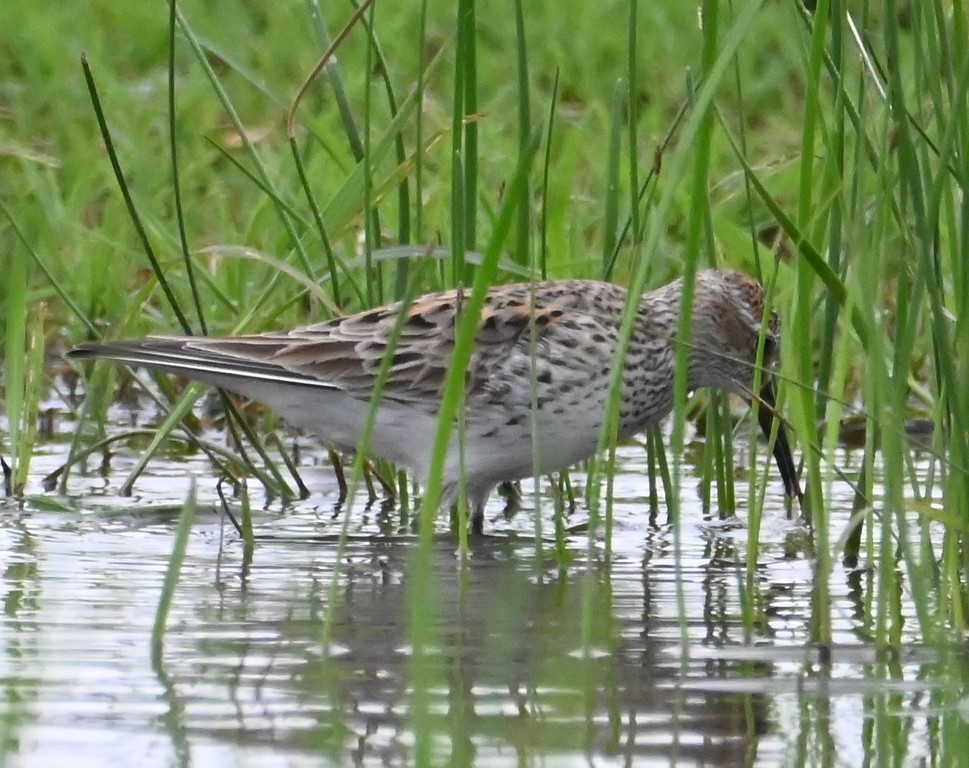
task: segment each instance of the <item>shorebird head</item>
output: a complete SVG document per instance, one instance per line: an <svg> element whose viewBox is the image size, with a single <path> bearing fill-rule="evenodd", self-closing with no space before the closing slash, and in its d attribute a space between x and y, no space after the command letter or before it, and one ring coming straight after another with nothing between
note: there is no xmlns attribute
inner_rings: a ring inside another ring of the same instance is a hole
<svg viewBox="0 0 969 768"><path fill-rule="evenodd" d="M764 289L756 280L740 272L706 270L697 274L692 326L693 347L689 375L689 387L708 387L730 391L744 397L748 402L759 401L758 419L765 436L769 438L773 428L775 397L770 368L777 361L780 345L780 325L776 313L767 309ZM788 495L803 498L786 432L782 423L778 423L774 451L774 456ZM762 367L760 391L755 393L758 366Z"/></svg>
<svg viewBox="0 0 969 768"><path fill-rule="evenodd" d="M768 369L777 359L780 343L779 320L774 312L765 310L765 292L756 280L742 273L730 271L705 270L697 273L692 318L692 351L689 377L691 388L706 386L730 391L748 397L753 388L757 364ZM758 354L761 341L764 349Z"/></svg>

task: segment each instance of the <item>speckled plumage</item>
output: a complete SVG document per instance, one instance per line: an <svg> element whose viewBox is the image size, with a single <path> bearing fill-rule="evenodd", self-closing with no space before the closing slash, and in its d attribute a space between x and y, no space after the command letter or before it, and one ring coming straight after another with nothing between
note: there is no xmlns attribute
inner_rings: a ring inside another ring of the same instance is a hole
<svg viewBox="0 0 969 768"><path fill-rule="evenodd" d="M497 483L561 470L595 453L627 290L622 287L597 281L566 280L498 286L490 290L480 320L476 344L466 375L463 440L452 439L444 474L447 500L454 501L463 476L476 530L481 528L484 504ZM183 375L234 391L275 409L290 423L312 431L342 449L354 449L360 441L378 372L398 321L401 305L395 304L289 331L234 337L163 337L82 345L68 354L75 358L102 357ZM427 476L436 427L438 406L453 347L460 297L452 291L421 296L406 311L370 439L369 452L410 469L419 480ZM754 280L738 272L708 270L697 273L688 388L715 387L751 398L758 338L764 317L764 291ZM623 372L620 437L628 437L661 420L672 409L676 338L683 284L679 280L642 296ZM785 437L775 452L787 492L800 495ZM763 359L769 365L778 350L778 322L771 312ZM762 427L770 428L769 408L762 408Z"/></svg>

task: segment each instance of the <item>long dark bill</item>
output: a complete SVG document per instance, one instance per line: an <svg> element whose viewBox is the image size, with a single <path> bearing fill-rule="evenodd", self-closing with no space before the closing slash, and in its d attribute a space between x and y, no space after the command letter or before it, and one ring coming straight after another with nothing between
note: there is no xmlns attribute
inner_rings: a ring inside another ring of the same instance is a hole
<svg viewBox="0 0 969 768"><path fill-rule="evenodd" d="M785 487L785 491L788 496L795 497L803 503L803 493L800 486L792 453L783 423L779 421L773 452L774 457ZM776 400L772 382L768 380L763 386L759 395L761 402L758 412L759 425L769 441L773 424Z"/></svg>

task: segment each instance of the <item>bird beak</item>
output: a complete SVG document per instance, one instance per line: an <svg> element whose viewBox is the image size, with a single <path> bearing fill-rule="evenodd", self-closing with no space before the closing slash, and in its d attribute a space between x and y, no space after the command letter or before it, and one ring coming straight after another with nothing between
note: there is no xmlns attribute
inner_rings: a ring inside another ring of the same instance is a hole
<svg viewBox="0 0 969 768"><path fill-rule="evenodd" d="M783 423L779 421L773 452L774 457L785 487L785 491L788 496L797 498L799 502L803 502L803 494L799 484L794 460ZM770 440L774 417L776 400L772 382L768 380L764 384L759 395L760 405L758 412L759 423L766 437Z"/></svg>

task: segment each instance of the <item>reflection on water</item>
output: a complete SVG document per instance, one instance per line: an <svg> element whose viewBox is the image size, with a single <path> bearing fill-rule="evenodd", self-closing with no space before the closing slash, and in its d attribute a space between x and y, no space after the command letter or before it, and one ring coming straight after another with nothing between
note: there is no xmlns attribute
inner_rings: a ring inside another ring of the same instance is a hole
<svg viewBox="0 0 969 768"><path fill-rule="evenodd" d="M905 626L906 651L896 655L878 654L866 641L873 621L873 572L837 572L832 580L836 641L830 665L809 648L813 563L797 544L801 530L783 514L780 492L764 523L756 586L761 617L751 637L740 620L747 530L741 523L714 521L688 505L678 528L650 524L644 512L641 449L628 448L616 484L616 527L611 556L600 545L590 563L583 534L568 541L575 559L563 572L534 544L531 499L512 521L501 520L499 499L489 510L493 535L475 544L470 561L462 566L452 538L439 535L432 551L435 630L426 724L436 762L458 765L705 765L878 764L888 756L897 764L944 764L967 733L959 712L968 668L963 653L923 649L912 620ZM409 564L416 546L410 535L385 535L392 513L352 511L349 542L340 554L335 539L344 518L320 500L259 514L260 541L250 564L233 533L222 539L211 480L201 486L202 505L169 620L161 666L152 666L149 637L174 530L173 512L144 513L144 505L183 497L189 473L207 468L157 462L137 501L85 493L86 513L0 510L0 589L5 615L0 631L1 738L11 765L224 765L415 764ZM75 479L85 489L114 488L112 479ZM322 469L306 478L313 488L329 487Z"/></svg>

